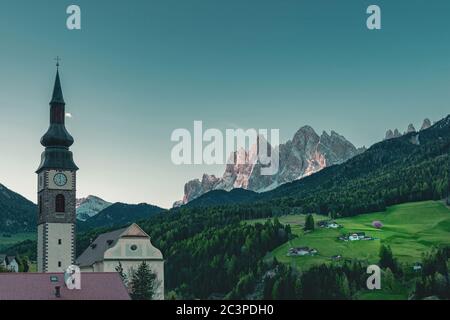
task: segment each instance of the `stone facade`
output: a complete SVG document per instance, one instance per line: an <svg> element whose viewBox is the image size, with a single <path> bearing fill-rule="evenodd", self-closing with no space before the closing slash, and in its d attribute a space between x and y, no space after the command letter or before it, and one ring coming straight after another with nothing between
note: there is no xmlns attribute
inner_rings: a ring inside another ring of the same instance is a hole
<svg viewBox="0 0 450 320"><path fill-rule="evenodd" d="M66 190L55 190L51 179L45 178L38 194L38 272L64 272L66 268L74 263L75 259L75 239L76 209L75 172L61 171L69 178ZM64 198L64 212L56 212L56 197L61 194ZM50 171L41 172L46 177L50 176ZM39 180L39 185L43 182Z"/></svg>
<svg viewBox="0 0 450 320"><path fill-rule="evenodd" d="M45 189L38 194L38 205L43 206L38 209L40 213L38 217L38 224L45 223L69 223L76 224L76 195L75 190L68 191L66 190L55 190ZM63 195L65 200L65 213L57 213L55 208L56 202L55 200L57 195Z"/></svg>

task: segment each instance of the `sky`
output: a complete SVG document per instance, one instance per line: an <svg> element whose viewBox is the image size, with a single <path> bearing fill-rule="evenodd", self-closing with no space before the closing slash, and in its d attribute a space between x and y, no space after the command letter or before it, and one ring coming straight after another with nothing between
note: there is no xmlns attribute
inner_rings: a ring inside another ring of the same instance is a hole
<svg viewBox="0 0 450 320"><path fill-rule="evenodd" d="M394 1L336 0L144 0L113 1L61 0L0 0L0 183L36 202L36 173L43 147L38 142L48 127L49 105L55 74L55 56L61 56L61 79L67 110L73 116L66 121L66 126L75 139L74 158L79 167L77 197L96 195L112 202L149 203L165 207L182 198L184 183L205 173L222 175L224 166L191 165L175 166L169 157L175 144L169 139L176 128L186 128L192 132L194 120L202 120L205 128L246 128L280 129L281 143L289 140L302 125L310 125L318 132L335 130L357 146L369 146L383 138L387 129L405 130L410 122L420 128L424 117L436 121L449 114L450 82L450 0L398 0ZM382 15L382 30L368 30L366 8L372 4L380 5ZM81 30L68 30L66 9L71 3L81 7Z"/></svg>

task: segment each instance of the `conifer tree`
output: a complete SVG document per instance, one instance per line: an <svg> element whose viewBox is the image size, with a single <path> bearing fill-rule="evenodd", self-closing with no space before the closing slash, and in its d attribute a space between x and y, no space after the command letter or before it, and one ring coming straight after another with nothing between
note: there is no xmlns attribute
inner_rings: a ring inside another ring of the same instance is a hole
<svg viewBox="0 0 450 320"><path fill-rule="evenodd" d="M131 298L134 300L150 300L154 297L156 289L157 284L156 279L156 274L152 272L146 262L142 262L136 271L132 273L131 282L130 281L131 291Z"/></svg>
<svg viewBox="0 0 450 320"><path fill-rule="evenodd" d="M381 245L379 255L380 259L379 264L381 268L386 269L384 268L389 268L392 272L396 273L397 271L397 263L393 256L392 250L389 246Z"/></svg>
<svg viewBox="0 0 450 320"><path fill-rule="evenodd" d="M310 214L309 214L306 219L305 224L304 230L306 231L311 230L309 231L313 231L315 227L315 224L313 216Z"/></svg>

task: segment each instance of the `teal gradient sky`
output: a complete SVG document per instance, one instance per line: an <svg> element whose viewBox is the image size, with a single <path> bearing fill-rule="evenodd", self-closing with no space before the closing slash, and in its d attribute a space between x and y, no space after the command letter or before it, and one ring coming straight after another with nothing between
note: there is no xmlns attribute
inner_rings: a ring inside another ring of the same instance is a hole
<svg viewBox="0 0 450 320"><path fill-rule="evenodd" d="M34 172L38 165L42 148L38 142L48 126L48 106L55 74L54 56L62 56L61 79L68 110L73 116L66 124L76 142L72 149L79 167L78 196L97 195L108 200L134 203L145 202L167 207L182 197L184 182L200 177L203 172L221 174L222 166L174 166L170 159L172 131L177 128L192 129L194 120L202 120L207 128L279 128L283 143L303 125L311 125L317 132L335 130L358 146L369 146L383 138L387 128L398 128L403 132L410 122L419 128L425 116L435 121L450 113L450 1L442 0L370 0L282 0L144 0L140 1L72 0L0 0L0 182L35 202L36 180ZM65 28L66 7L76 3L82 8L82 31L70 31ZM381 5L383 30L370 32L366 27L366 8L371 4Z"/></svg>

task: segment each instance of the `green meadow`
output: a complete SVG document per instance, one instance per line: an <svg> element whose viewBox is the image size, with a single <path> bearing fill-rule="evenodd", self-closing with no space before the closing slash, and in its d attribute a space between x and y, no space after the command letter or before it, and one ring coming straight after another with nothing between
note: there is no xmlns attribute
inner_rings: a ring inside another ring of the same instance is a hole
<svg viewBox="0 0 450 320"><path fill-rule="evenodd" d="M332 256L341 255L343 259L356 259L374 263L378 262L379 249L381 244L389 245L392 249L394 256L402 263L412 264L421 260L422 254L429 251L432 247L450 243L450 209L441 202L432 201L409 203L393 206L382 212L361 215L349 218L336 219L336 221L344 227L340 229L332 229L318 228L313 232L305 234L303 230L305 215L294 215L279 217L280 223L290 224L292 231L297 237L277 248L266 257L269 259L275 257L279 261L293 266L301 270L317 264L330 263ZM365 232L369 236L376 238L376 240L362 241L342 241L337 239L340 235L355 232ZM287 256L288 249L294 247L309 247L318 250L318 254L314 256L303 256L291 257ZM382 229L377 229L372 226L372 222L377 220L383 223ZM249 221L250 223L265 222L263 219ZM315 221L326 218L315 215Z"/></svg>

